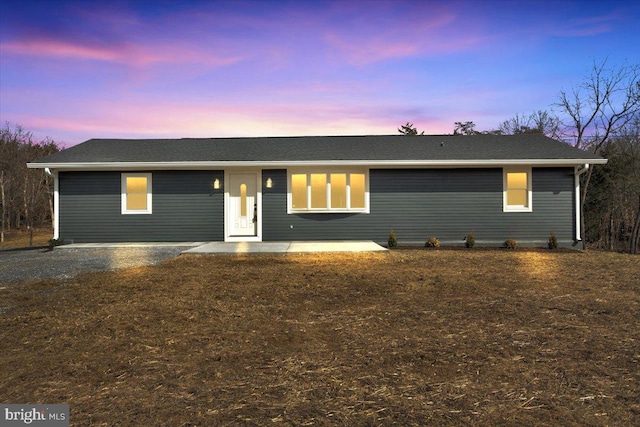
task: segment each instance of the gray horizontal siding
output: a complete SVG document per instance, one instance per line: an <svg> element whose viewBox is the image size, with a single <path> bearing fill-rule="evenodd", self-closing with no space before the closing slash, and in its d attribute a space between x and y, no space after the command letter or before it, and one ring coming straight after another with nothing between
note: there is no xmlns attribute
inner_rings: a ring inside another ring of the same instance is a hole
<svg viewBox="0 0 640 427"><path fill-rule="evenodd" d="M520 242L545 241L553 230L561 242L574 242L573 168L533 168L533 213L518 212L506 213L502 211L502 169L374 169L370 171L370 214L287 214L287 170L263 170L263 179L272 178L273 188L263 188L263 241L367 239L385 243L390 229L394 229L401 243L420 243L433 235L444 242L462 244L462 238L472 230L478 242L499 242L512 237ZM121 172L63 172L59 173L60 207L60 236L67 241L84 242L168 241L224 241L224 195L222 190L211 190L211 184L217 177L222 183L224 176L223 171L153 171L153 213L149 215L121 215Z"/></svg>
<svg viewBox="0 0 640 427"><path fill-rule="evenodd" d="M222 171L152 171L152 214L143 215L121 215L121 172L63 172L59 173L60 235L65 241L86 242L177 241L223 240L224 227L223 206L223 190L211 190L212 181L217 178L222 182L224 175Z"/></svg>
<svg viewBox="0 0 640 427"><path fill-rule="evenodd" d="M573 168L534 168L532 174L533 212L503 212L503 177L501 168L486 169L376 169L370 170L370 214L286 214L286 170L264 170L263 177L271 176L275 184L272 189L263 189L263 240L368 239L385 243L390 229L394 229L400 242L423 242L432 235L445 242L460 242L468 232L473 231L477 241L498 242L510 238L523 242L546 241L551 231L555 232L560 241L573 242L574 227L573 218Z"/></svg>

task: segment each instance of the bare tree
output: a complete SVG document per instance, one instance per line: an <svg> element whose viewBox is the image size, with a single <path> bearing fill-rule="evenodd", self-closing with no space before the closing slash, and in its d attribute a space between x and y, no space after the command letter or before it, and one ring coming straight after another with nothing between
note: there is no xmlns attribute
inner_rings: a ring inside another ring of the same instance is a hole
<svg viewBox="0 0 640 427"><path fill-rule="evenodd" d="M472 121L465 122L454 122L454 130L453 135L474 135L480 133L480 132L475 131L475 123Z"/></svg>
<svg viewBox="0 0 640 427"><path fill-rule="evenodd" d="M621 228L625 231L630 228L631 230L629 237L629 253L636 254L640 249L640 117L637 117L631 125L627 126L619 136L616 141L620 147L619 151L624 162L624 167L622 171L620 194L625 203L621 210L628 215L627 224Z"/></svg>
<svg viewBox="0 0 640 427"><path fill-rule="evenodd" d="M538 110L527 115L523 114L517 114L513 117L503 122L499 126L499 130L501 134L511 135L524 134L542 134L555 139L561 139L561 123L559 118L552 112L542 110Z"/></svg>
<svg viewBox="0 0 640 427"><path fill-rule="evenodd" d="M640 116L638 119L610 139L602 148L602 154L610 160L607 164L594 170L591 181L591 189L589 198L585 204L585 211L587 215L587 226L585 230L588 240L599 247L611 250L626 250L635 254L638 250L638 242L640 231Z"/></svg>
<svg viewBox="0 0 640 427"><path fill-rule="evenodd" d="M634 224L632 229L632 233L630 239L630 248L629 252L632 254L637 254L640 249L640 195L638 198L638 210Z"/></svg>
<svg viewBox="0 0 640 427"><path fill-rule="evenodd" d="M1 215L0 241L3 241L5 232L13 228L18 229L25 224L32 237L33 227L42 225L52 218L51 202L52 196L52 180L41 170L31 170L26 168L26 163L60 150L57 144L49 137L38 143L34 142L32 133L24 130L20 125L13 126L7 123L4 127L0 129L0 191Z"/></svg>
<svg viewBox="0 0 640 427"><path fill-rule="evenodd" d="M417 128L414 127L413 123L408 122L404 125L400 125L402 127L398 128L398 132L405 135L424 135L424 131L423 131L419 133L418 132Z"/></svg>
<svg viewBox="0 0 640 427"><path fill-rule="evenodd" d="M30 237L29 247L33 245L33 229L35 225L39 225L45 223L50 207L52 181L41 169L24 169L22 176L23 183L22 188L23 195L22 200L24 211L24 218ZM47 138L41 142L23 145L22 149L24 153L22 157L30 161L38 158L59 151L57 146L51 139Z"/></svg>
<svg viewBox="0 0 640 427"><path fill-rule="evenodd" d="M632 65L626 63L616 69L608 68L606 60L599 63L594 63L590 74L582 83L572 88L570 92L561 91L556 105L566 115L567 119L564 123L566 132L574 138L574 146L578 148L587 149L597 154L612 135L621 131L640 110L640 65L636 64ZM593 170L591 167L582 181L581 216L581 237L585 245L585 226L584 207Z"/></svg>
<svg viewBox="0 0 640 427"><path fill-rule="evenodd" d="M6 231L12 228L12 224L19 224L19 215L16 215L16 208L19 203L20 182L19 178L21 157L20 148L23 143L31 140L31 134L25 131L19 126L12 127L8 122L0 131L0 188L2 208L2 242Z"/></svg>
<svg viewBox="0 0 640 427"><path fill-rule="evenodd" d="M625 64L616 69L607 68L606 60L600 63L593 63L591 74L580 85L573 87L570 93L560 91L559 101L556 105L570 118L565 124L568 134L575 138L574 146L578 148L590 148L596 153L607 140L611 134L619 131L631 121L634 116L640 109L640 64L629 65Z"/></svg>
<svg viewBox="0 0 640 427"><path fill-rule="evenodd" d="M4 170L0 170L0 203L2 207L0 213L0 243L3 243L5 240L5 231L6 223L5 225L6 207L6 202L5 179L5 175L6 175Z"/></svg>

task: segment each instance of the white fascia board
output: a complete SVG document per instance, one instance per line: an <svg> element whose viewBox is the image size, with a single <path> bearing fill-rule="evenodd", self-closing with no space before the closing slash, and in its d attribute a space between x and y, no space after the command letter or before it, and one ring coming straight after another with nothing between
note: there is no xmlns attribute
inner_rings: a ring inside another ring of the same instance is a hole
<svg viewBox="0 0 640 427"><path fill-rule="evenodd" d="M543 166L573 166L585 164L606 164L608 159L511 159L507 160L489 159L487 160L333 160L311 161L190 161L168 162L89 162L67 163L27 163L27 168L47 168L61 170L135 170L182 169L222 169L234 167L275 168L282 168L304 166L357 166L380 167L493 167L516 165Z"/></svg>

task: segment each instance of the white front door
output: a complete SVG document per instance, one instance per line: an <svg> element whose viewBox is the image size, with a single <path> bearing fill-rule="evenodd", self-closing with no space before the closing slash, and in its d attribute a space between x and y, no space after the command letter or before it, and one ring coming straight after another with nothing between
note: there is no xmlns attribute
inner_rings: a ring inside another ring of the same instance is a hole
<svg viewBox="0 0 640 427"><path fill-rule="evenodd" d="M254 172L241 172L236 173L230 172L228 179L228 194L227 215L228 237L251 237L258 236L258 209L257 190L258 174Z"/></svg>

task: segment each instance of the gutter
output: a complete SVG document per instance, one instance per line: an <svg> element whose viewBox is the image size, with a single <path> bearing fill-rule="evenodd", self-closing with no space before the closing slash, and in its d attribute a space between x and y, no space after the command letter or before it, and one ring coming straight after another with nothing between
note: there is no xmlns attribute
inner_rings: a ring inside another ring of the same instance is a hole
<svg viewBox="0 0 640 427"><path fill-rule="evenodd" d="M581 206L580 183L580 176L589 170L590 164L586 162L585 164L576 166L574 174L575 198L576 203L575 206L575 219L576 241L581 241ZM603 159L605 164L608 159Z"/></svg>
<svg viewBox="0 0 640 427"><path fill-rule="evenodd" d="M54 189L53 196L53 239L59 239L59 180L57 171L53 170L49 167L45 167L44 170L45 174L53 178Z"/></svg>
<svg viewBox="0 0 640 427"><path fill-rule="evenodd" d="M532 166L558 166L573 167L584 164L605 164L607 159L512 159L456 160L451 160L309 160L287 161L178 161L156 162L89 162L27 163L27 168L50 168L70 170L124 170L193 169L223 169L233 167L271 168L313 167L340 166L354 166L390 168L441 167L447 168L456 167L497 167L521 165Z"/></svg>
<svg viewBox="0 0 640 427"><path fill-rule="evenodd" d="M581 169L578 165L576 174L578 177L585 173L589 169L590 165L591 164L587 163L581 166L583 167ZM606 163L605 161L604 163Z"/></svg>

